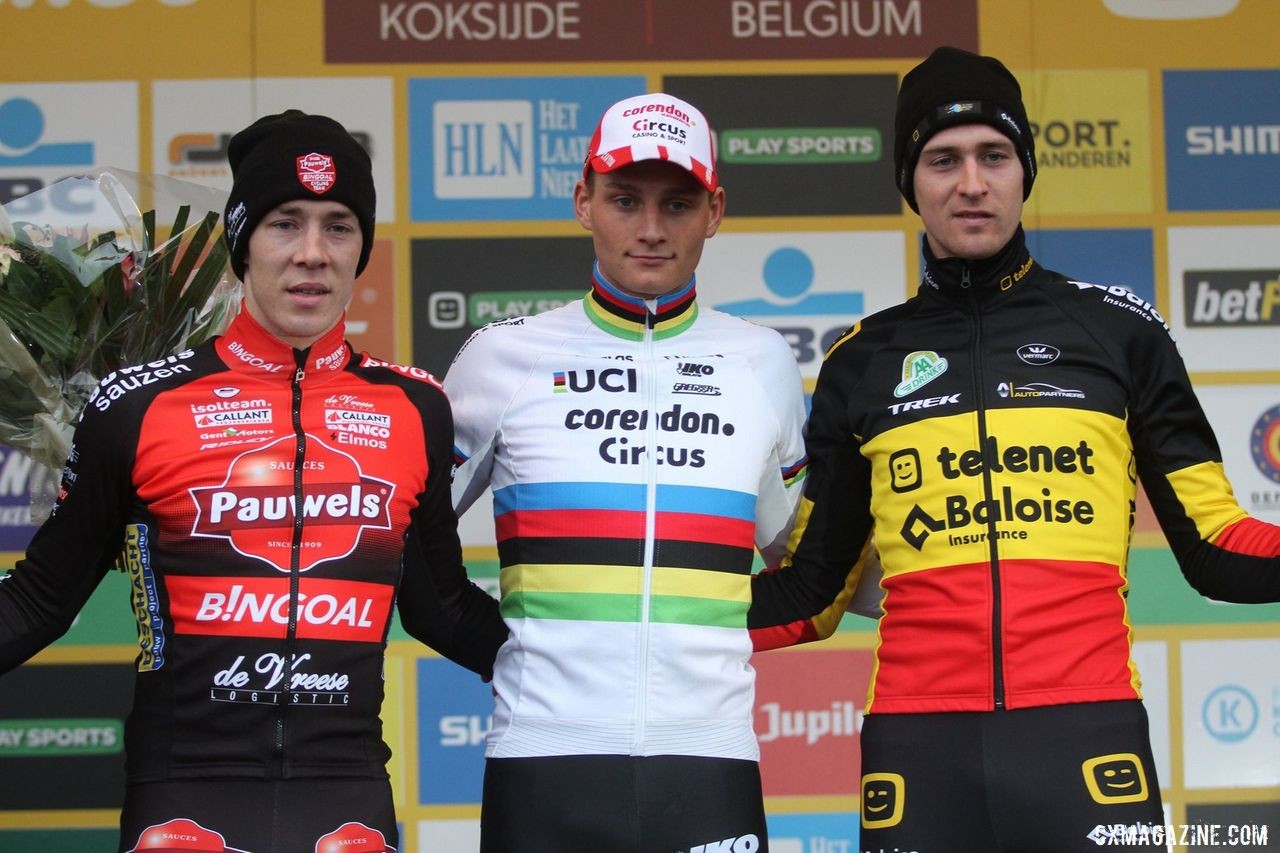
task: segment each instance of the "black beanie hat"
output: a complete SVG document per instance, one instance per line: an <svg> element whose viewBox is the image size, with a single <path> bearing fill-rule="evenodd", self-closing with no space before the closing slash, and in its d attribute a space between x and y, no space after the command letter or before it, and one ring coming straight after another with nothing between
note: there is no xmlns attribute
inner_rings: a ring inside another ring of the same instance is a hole
<svg viewBox="0 0 1280 853"><path fill-rule="evenodd" d="M921 150L931 136L945 128L968 123L985 123L1000 131L1012 141L1024 170L1024 200L1029 196L1036 173L1034 142L1017 80L998 59L943 45L904 76L898 96L895 121L894 162L897 185L913 211L918 212L913 186L914 171Z"/></svg>
<svg viewBox="0 0 1280 853"><path fill-rule="evenodd" d="M228 156L234 182L225 207L225 233L233 272L243 280L249 240L260 219L281 203L298 199L332 200L345 205L357 216L363 239L356 275L364 270L373 246L376 198L369 154L337 121L325 116L307 114L293 108L279 114L262 117L230 138Z"/></svg>

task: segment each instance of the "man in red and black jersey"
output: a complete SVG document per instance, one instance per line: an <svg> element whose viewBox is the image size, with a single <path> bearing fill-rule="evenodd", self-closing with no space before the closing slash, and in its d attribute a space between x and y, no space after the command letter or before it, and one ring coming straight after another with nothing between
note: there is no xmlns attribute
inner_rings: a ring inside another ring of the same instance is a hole
<svg viewBox="0 0 1280 853"><path fill-rule="evenodd" d="M757 648L822 635L823 615L868 542L873 542L882 564L883 610L862 738L862 850L1077 852L1132 839L1148 844L1164 820L1131 644L1126 560L1140 481L1184 575L1200 593L1228 602L1280 601L1280 528L1250 518L1232 496L1216 441L1165 324L1156 309L1125 289L1075 281L1039 266L1027 249L1019 220L1035 176L1034 142L1016 78L996 59L942 47L903 78L894 126L898 188L924 221L924 276L917 295L854 326L829 349L815 389L807 436L810 470L784 569L758 579L792 595L756 595L762 625L792 622L790 630L756 633Z"/></svg>
<svg viewBox="0 0 1280 853"><path fill-rule="evenodd" d="M376 197L368 154L337 121L292 110L261 119L233 137L228 151L235 181L226 208L226 236L233 268L244 284L243 309L225 333L202 347L105 376L87 403L68 458L58 503L0 589L0 672L15 667L63 633L117 557L131 577L139 643L134 707L126 725L127 788L121 822L120 851L191 849L206 842L255 853L328 849L334 839L357 839L362 850L394 850L399 844L379 715L383 694L382 665L394 603L410 633L486 678L507 632L495 600L466 579L450 496L453 435L450 407L438 382L424 371L357 354L343 338L345 308L372 249Z"/></svg>

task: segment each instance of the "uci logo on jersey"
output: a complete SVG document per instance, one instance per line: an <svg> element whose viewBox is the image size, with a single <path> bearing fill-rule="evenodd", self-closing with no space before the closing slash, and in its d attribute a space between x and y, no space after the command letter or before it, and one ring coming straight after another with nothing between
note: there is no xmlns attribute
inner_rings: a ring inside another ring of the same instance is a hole
<svg viewBox="0 0 1280 853"><path fill-rule="evenodd" d="M638 388L638 375L635 368L607 368L595 369L560 371L553 372L553 392L558 393L587 393L597 389L611 393L636 392Z"/></svg>

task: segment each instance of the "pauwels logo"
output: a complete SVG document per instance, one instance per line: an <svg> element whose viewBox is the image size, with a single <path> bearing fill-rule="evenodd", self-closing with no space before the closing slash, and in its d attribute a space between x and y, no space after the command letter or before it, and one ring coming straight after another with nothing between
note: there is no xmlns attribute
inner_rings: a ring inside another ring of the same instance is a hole
<svg viewBox="0 0 1280 853"><path fill-rule="evenodd" d="M280 571L289 572L295 513L302 512L299 571L306 571L323 562L344 557L356 548L364 529L391 530L390 506L395 484L364 475L355 459L314 438L308 438L301 497L294 495L294 466L296 439L291 436L242 454L231 462L223 485L189 489L196 511L192 536L227 539L238 553L263 560Z"/></svg>
<svg viewBox="0 0 1280 853"><path fill-rule="evenodd" d="M915 351L904 358L902 369L902 382L894 388L894 396L900 398L910 395L928 383L945 373L948 367L948 360L931 351Z"/></svg>
<svg viewBox="0 0 1280 853"><path fill-rule="evenodd" d="M320 195L328 191L336 181L336 171L332 156L316 153L311 153L297 158L297 175L300 182L315 194Z"/></svg>

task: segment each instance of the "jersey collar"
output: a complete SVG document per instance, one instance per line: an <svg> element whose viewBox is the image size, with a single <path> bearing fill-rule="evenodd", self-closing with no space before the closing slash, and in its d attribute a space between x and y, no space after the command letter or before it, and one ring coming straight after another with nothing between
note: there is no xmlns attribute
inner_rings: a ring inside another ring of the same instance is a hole
<svg viewBox="0 0 1280 853"><path fill-rule="evenodd" d="M345 316L329 331L305 350L296 350L270 333L243 307L228 329L216 340L216 352L234 370L280 377L286 380L292 379L298 369L304 370L304 378L313 376L318 378L344 369L351 357L351 351L344 340Z"/></svg>
<svg viewBox="0 0 1280 853"><path fill-rule="evenodd" d="M962 295L970 288L979 295L996 294L1011 290L1024 280L1038 266L1026 247L1024 229L1020 224L1009 242L992 257L969 262L958 258L937 259L933 254L926 239L922 240L925 261L922 287L929 287L947 295Z"/></svg>
<svg viewBox="0 0 1280 853"><path fill-rule="evenodd" d="M626 294L604 278L597 263L593 265L592 287L583 301L585 311L589 319L598 327L609 334L623 339L639 341L645 337L646 329L652 330L652 338L660 340L678 335L693 323L698 313L696 298L696 276L675 291L655 298L644 299Z"/></svg>

